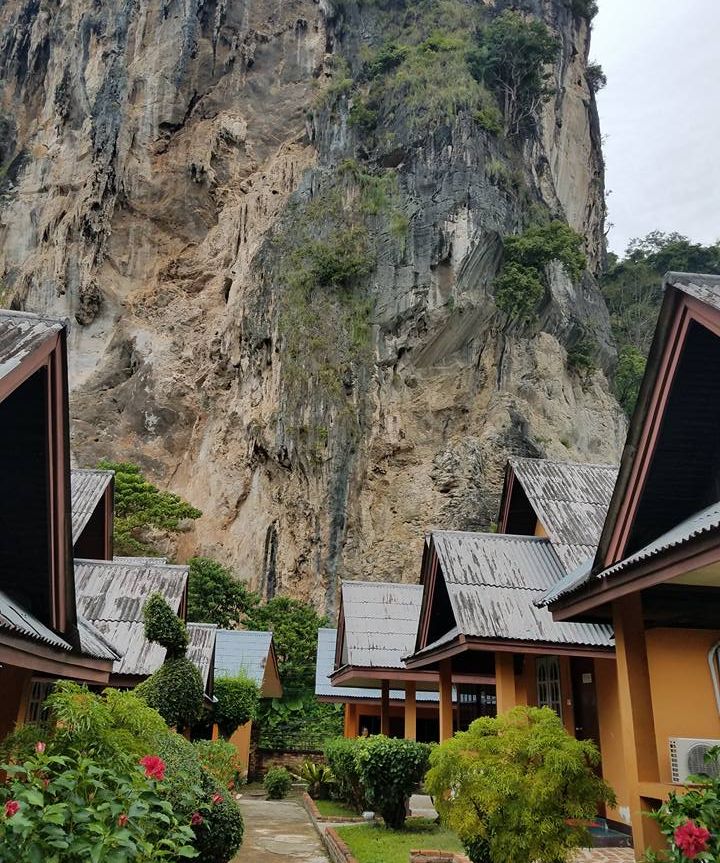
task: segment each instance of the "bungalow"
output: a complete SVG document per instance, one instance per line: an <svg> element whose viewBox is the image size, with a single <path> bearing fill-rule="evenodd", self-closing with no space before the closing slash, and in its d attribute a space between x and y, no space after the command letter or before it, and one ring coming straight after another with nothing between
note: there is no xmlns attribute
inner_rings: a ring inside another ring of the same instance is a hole
<svg viewBox="0 0 720 863"><path fill-rule="evenodd" d="M114 472L109 470L73 469L71 472L72 528L73 553L76 558L86 559L107 560L112 559L113 533Z"/></svg>
<svg viewBox="0 0 720 863"><path fill-rule="evenodd" d="M0 501L0 686L3 697L0 706L0 735L5 734L18 722L40 717L43 681L65 678L99 684L107 684L114 661L119 657L113 646L76 610L71 527L66 327L62 322L20 312L1 311L0 316L0 456L3 465L4 493Z"/></svg>
<svg viewBox="0 0 720 863"><path fill-rule="evenodd" d="M720 277L673 273L665 276L664 297L637 404L633 415L617 481L595 554L542 597L556 621L614 626L617 658L617 699L606 708L617 713L625 780L616 790L633 828L636 849L663 847L654 822L641 816L687 782L687 776L703 769L703 758L709 747L720 742L720 517Z"/></svg>

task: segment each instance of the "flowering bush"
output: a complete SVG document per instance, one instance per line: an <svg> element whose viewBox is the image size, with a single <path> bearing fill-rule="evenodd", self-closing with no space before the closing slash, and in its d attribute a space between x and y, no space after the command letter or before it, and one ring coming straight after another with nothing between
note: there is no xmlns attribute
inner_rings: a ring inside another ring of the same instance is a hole
<svg viewBox="0 0 720 863"><path fill-rule="evenodd" d="M720 776L716 775L715 779L706 775L691 777L695 787L683 794L672 792L665 803L651 816L657 821L663 834L667 837L669 846L668 856L672 863L685 863L689 860L706 863L716 863L720 858ZM707 762L720 762L720 747L714 747L706 757Z"/></svg>
<svg viewBox="0 0 720 863"><path fill-rule="evenodd" d="M5 863L74 863L81 860L104 861L115 863L156 861L198 857L193 842L195 837L189 823L181 823L159 787L164 769L163 761L151 755L133 770L127 772L104 766L91 757L79 754L72 756L50 754L44 744L36 744L35 754L21 764L2 765L10 780L0 787L0 799L4 804L4 817L0 817L0 862Z"/></svg>

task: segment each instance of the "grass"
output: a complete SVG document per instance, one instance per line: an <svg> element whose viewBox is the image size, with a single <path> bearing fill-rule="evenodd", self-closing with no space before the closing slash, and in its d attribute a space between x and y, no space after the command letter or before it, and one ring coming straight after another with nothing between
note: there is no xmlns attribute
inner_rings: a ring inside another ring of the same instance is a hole
<svg viewBox="0 0 720 863"><path fill-rule="evenodd" d="M366 824L337 828L337 832L347 844L358 863L408 863L410 849L432 849L462 852L462 847L456 835L426 819L414 818L407 821L404 831L389 830L378 825Z"/></svg>
<svg viewBox="0 0 720 863"><path fill-rule="evenodd" d="M327 817L344 817L353 818L358 817L358 813L351 807L343 802L330 800L315 800L315 803L321 815Z"/></svg>

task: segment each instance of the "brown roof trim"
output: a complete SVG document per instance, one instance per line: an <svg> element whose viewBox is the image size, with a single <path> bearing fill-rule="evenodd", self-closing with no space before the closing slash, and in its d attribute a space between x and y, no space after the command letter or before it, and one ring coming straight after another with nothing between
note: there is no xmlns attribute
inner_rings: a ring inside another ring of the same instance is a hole
<svg viewBox="0 0 720 863"><path fill-rule="evenodd" d="M28 669L60 677L65 677L91 683L108 684L112 669L112 661L99 659L56 651L49 647L14 636L0 630L0 663Z"/></svg>
<svg viewBox="0 0 720 863"><path fill-rule="evenodd" d="M412 681L434 683L438 682L438 674L432 671L422 672L411 672L405 669L353 666L345 665L333 672L329 678L332 684L336 686L349 685L348 681L359 676L367 679L397 681Z"/></svg>

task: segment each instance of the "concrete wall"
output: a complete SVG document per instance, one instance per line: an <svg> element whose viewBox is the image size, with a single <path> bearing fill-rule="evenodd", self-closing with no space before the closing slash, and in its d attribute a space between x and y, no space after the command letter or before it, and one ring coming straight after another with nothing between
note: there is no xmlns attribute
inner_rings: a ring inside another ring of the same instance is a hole
<svg viewBox="0 0 720 863"><path fill-rule="evenodd" d="M596 688L598 703L598 713L603 776L614 790L618 800L617 807L608 807L606 814L609 819L629 825L630 821L628 806L628 789L622 740L622 731L619 710L617 678L617 668L614 660L604 660L596 659L594 664Z"/></svg>

